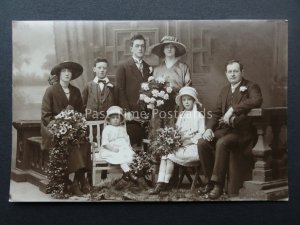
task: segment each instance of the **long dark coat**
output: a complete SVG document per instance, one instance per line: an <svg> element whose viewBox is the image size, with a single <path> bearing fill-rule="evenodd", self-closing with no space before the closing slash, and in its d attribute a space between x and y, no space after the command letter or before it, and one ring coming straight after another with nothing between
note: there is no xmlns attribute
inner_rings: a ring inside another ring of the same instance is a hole
<svg viewBox="0 0 300 225"><path fill-rule="evenodd" d="M48 130L47 131L47 126L52 119L69 105L73 107L75 111L83 112L83 104L81 96L79 89L69 84L70 96L68 100L60 84L57 83L47 88L43 97L42 103L41 114L41 125L42 147L43 150L49 150L52 146L52 137ZM82 168L86 168L89 164L90 158L90 153L88 145L84 145L79 149L77 148L71 151L70 152L68 169L69 168L69 173L74 172L78 169Z"/></svg>

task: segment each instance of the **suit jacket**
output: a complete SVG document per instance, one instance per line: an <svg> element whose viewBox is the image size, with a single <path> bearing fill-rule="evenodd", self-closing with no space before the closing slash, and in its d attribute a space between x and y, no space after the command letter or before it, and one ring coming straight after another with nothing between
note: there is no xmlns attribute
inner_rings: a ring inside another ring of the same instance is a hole
<svg viewBox="0 0 300 225"><path fill-rule="evenodd" d="M60 84L57 83L47 88L43 97L41 111L41 127L42 145L42 149L48 149L51 145L51 135L47 129L47 126L51 120L64 109L69 105L73 106L75 111L82 112L83 114L83 105L81 95L79 89L69 84L70 96L68 100Z"/></svg>
<svg viewBox="0 0 300 225"><path fill-rule="evenodd" d="M243 78L240 84L236 89L237 93L234 98L232 106L234 110L234 114L235 118L232 130L241 130L244 136L252 127L251 120L247 115L251 109L260 107L263 101L261 92L260 87L256 84ZM226 102L228 94L231 90L231 85L229 84L222 89L219 95L216 108L212 111L212 118L207 120L207 127L214 131L217 129L222 128L219 123L219 119L226 113ZM248 88L244 91L240 91L241 86Z"/></svg>
<svg viewBox="0 0 300 225"><path fill-rule="evenodd" d="M83 105L83 106L86 110L87 119L89 120L104 119L106 112L109 107L117 104L115 100L115 96L117 95L115 91L115 87L110 83L106 84L102 90L103 94L103 98L101 100L99 97L100 93L99 85L93 81L90 81L85 87L82 93Z"/></svg>
<svg viewBox="0 0 300 225"><path fill-rule="evenodd" d="M150 72L149 65L143 60L143 75L141 74L134 61L132 57L126 61L118 66L116 74L116 83L119 93L119 101L118 101L120 106L128 111L141 111L141 108L138 102L139 98L139 92L141 87L141 83L147 82L149 75L150 77Z"/></svg>

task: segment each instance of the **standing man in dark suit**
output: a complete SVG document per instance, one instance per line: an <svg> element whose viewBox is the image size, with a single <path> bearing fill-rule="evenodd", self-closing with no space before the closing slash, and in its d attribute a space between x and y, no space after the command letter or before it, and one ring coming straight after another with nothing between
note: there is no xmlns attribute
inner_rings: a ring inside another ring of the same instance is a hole
<svg viewBox="0 0 300 225"><path fill-rule="evenodd" d="M202 167L205 174L209 181L207 185L202 189L202 193L208 193L208 197L211 199L217 199L223 194L223 187L229 163L230 151L241 151L248 145L252 143L255 138L256 134L255 128L251 125L251 119L247 115L250 110L261 106L263 100L260 87L256 84L243 78L243 66L239 61L231 60L225 64L225 73L230 84L224 87L219 95L216 108L212 113L212 117L207 119L207 128L202 139L199 140L198 145L199 156L201 161ZM212 153L215 149L215 155Z"/></svg>
<svg viewBox="0 0 300 225"><path fill-rule="evenodd" d="M118 88L119 94L119 104L126 112L125 117L127 121L127 131L132 145L136 145L140 146L141 144L144 133L144 130L138 122L133 121L133 118L139 116L142 110L138 102L139 98L139 92L141 87L141 83L147 82L149 76L151 72L151 68L143 59L145 53L146 47L146 43L145 39L142 35L136 34L131 39L131 44L130 49L132 53L132 57L123 63L118 66L116 74L116 84Z"/></svg>

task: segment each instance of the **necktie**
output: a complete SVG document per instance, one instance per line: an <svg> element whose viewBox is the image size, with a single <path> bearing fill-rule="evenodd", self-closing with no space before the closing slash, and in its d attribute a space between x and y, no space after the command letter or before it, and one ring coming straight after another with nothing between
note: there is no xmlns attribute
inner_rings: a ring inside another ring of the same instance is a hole
<svg viewBox="0 0 300 225"><path fill-rule="evenodd" d="M102 79L99 79L98 81L98 85L100 83L106 84L107 83L106 80Z"/></svg>
<svg viewBox="0 0 300 225"><path fill-rule="evenodd" d="M143 65L142 61L140 62L139 62L135 60L135 62L138 68L142 75L143 75Z"/></svg>
<svg viewBox="0 0 300 225"><path fill-rule="evenodd" d="M101 92L102 92L104 87L107 83L107 81L103 79L99 79L98 82Z"/></svg>

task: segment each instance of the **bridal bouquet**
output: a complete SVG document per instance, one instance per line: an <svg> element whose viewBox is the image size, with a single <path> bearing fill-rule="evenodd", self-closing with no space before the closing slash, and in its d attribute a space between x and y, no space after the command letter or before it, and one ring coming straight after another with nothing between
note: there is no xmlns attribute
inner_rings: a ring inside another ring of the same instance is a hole
<svg viewBox="0 0 300 225"><path fill-rule="evenodd" d="M57 115L56 115L54 120L53 120L48 124L48 128L49 132L53 135L53 142L57 145L61 146L74 145L78 145L87 141L86 136L87 138L87 131L86 120L83 114L75 111L72 109L65 109Z"/></svg>
<svg viewBox="0 0 300 225"><path fill-rule="evenodd" d="M170 104L171 100L175 97L175 94L172 88L168 82L162 77L155 78L152 76L150 76L147 82L142 83L141 86L140 92L139 101L141 105L144 110L151 110L155 109L162 110L166 110Z"/></svg>
<svg viewBox="0 0 300 225"><path fill-rule="evenodd" d="M153 155L159 156L159 157L168 155L168 154L176 152L183 144L181 132L177 129L172 127L164 127L166 128L161 128L157 130L155 134L151 137L150 138L150 151L151 151Z"/></svg>
<svg viewBox="0 0 300 225"><path fill-rule="evenodd" d="M86 121L84 115L69 108L64 110L60 113L49 123L47 127L49 131L53 136L52 138L53 146L49 151L49 161L47 171L47 177L49 181L47 188L47 193L51 193L52 197L59 199L64 199L70 197L68 193L68 179L66 179L68 172L68 161L69 151L75 148L79 148L80 144L87 142L87 127L85 123Z"/></svg>
<svg viewBox="0 0 300 225"><path fill-rule="evenodd" d="M153 159L152 155L146 152L139 152L134 155L134 158L131 164L130 165L131 170L139 177L148 176L151 174L154 169L152 163Z"/></svg>

